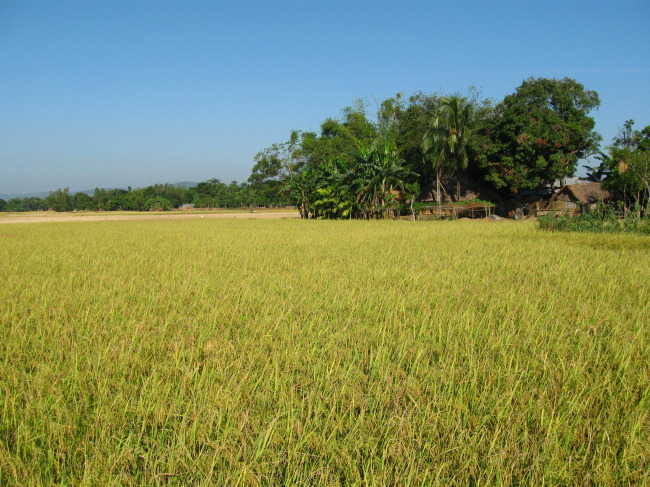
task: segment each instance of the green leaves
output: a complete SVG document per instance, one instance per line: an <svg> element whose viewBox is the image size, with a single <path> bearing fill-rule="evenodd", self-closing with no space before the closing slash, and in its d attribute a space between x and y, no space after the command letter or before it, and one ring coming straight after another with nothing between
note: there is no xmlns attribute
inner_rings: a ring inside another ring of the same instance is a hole
<svg viewBox="0 0 650 487"><path fill-rule="evenodd" d="M50 209L59 212L63 212L72 210L70 198L69 189L65 188L66 189L59 189L49 194L45 201Z"/></svg>
<svg viewBox="0 0 650 487"><path fill-rule="evenodd" d="M422 148L424 155L431 161L438 179L441 172L445 166L455 168L457 181L457 200L460 200L460 191L459 180L461 173L467 169L469 161L469 148L474 139L474 118L472 105L465 98L457 96L441 98L441 112L431 120L430 125L422 140Z"/></svg>
<svg viewBox="0 0 650 487"><path fill-rule="evenodd" d="M614 144L609 147L609 155L601 153L600 159L602 164L594 170L596 175L605 174L607 178L604 183L605 187L611 191L628 204L637 203L643 206L647 206L650 199L650 126L645 127L642 131L633 130L634 120L627 120L621 132L614 140Z"/></svg>
<svg viewBox="0 0 650 487"><path fill-rule="evenodd" d="M497 116L485 128L485 147L478 155L479 167L487 173L486 180L496 182L496 186L515 193L528 188L533 189L557 179L573 175L577 167L577 161L594 152L601 137L594 131L595 121L587 114L601 103L596 92L585 90L583 86L574 80L566 78L560 80L540 78L530 78L522 83L515 93L507 96L497 108Z"/></svg>
<svg viewBox="0 0 650 487"><path fill-rule="evenodd" d="M350 153L337 158L330 158L319 164L312 160L299 172L286 179L283 190L291 196L297 204L303 218L321 218L334 219L360 216L365 218L385 216L393 201L392 192L402 188L405 181L416 176L405 164L404 160L400 157L393 143L375 140L368 144L359 139L357 149Z"/></svg>
<svg viewBox="0 0 650 487"><path fill-rule="evenodd" d="M369 148L361 145L354 171L357 176L355 183L358 192L355 200L361 205L361 212L364 217L374 217L385 216L390 202L392 202L392 190L403 189L404 183L416 175L406 165L404 160L400 157L395 146L389 142L381 143L376 139Z"/></svg>

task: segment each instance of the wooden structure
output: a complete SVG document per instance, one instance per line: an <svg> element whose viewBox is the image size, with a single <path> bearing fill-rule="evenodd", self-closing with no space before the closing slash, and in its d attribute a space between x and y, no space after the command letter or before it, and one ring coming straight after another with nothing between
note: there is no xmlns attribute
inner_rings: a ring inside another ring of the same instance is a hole
<svg viewBox="0 0 650 487"><path fill-rule="evenodd" d="M440 179L441 199L440 204L436 204L436 196L437 186L435 181L423 187L417 201L426 205L419 208L419 214L425 216L431 215L435 218L488 218L494 211L496 205L490 204L471 202L477 200L498 202L502 199L493 191L476 181L464 178L460 179L460 199L457 198L456 189L456 177L444 177ZM464 204L457 204L461 202L468 202Z"/></svg>
<svg viewBox="0 0 650 487"><path fill-rule="evenodd" d="M420 215L432 215L438 218L458 218L462 217L477 218L486 218L493 214L494 209L494 205L490 204L469 203L464 205L454 204L446 204L422 207L418 210Z"/></svg>

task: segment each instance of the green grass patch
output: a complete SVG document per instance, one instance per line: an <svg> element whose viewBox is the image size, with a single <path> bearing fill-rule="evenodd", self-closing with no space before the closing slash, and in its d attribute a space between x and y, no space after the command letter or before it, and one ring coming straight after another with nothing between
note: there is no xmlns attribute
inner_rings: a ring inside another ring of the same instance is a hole
<svg viewBox="0 0 650 487"><path fill-rule="evenodd" d="M622 211L611 206L601 206L593 211L573 216L565 214L554 214L550 213L539 217L538 222L539 228L543 230L555 231L601 233L615 234L620 233L634 234L650 236L650 213L646 212L645 216L639 217L639 207L625 215Z"/></svg>

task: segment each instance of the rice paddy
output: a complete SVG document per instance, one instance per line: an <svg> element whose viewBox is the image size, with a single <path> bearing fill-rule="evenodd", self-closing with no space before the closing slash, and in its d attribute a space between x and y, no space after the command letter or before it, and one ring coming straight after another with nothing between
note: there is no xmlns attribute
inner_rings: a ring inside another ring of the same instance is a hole
<svg viewBox="0 0 650 487"><path fill-rule="evenodd" d="M244 485L650 485L650 257L650 238L638 236L547 233L528 223L365 221L236 220L197 219L168 221L101 221L0 225L0 485Z"/></svg>

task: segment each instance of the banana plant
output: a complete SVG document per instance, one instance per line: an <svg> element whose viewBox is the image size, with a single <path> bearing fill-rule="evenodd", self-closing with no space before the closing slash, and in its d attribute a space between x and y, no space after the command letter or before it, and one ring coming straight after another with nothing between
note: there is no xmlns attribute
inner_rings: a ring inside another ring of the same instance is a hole
<svg viewBox="0 0 650 487"><path fill-rule="evenodd" d="M406 182L416 176L399 155L395 146L389 142L380 143L376 140L367 148L361 142L360 144L356 167L354 172L356 176L354 183L357 187L357 195L356 200L361 206L364 218L373 217L387 216L394 200L392 190L401 190Z"/></svg>

